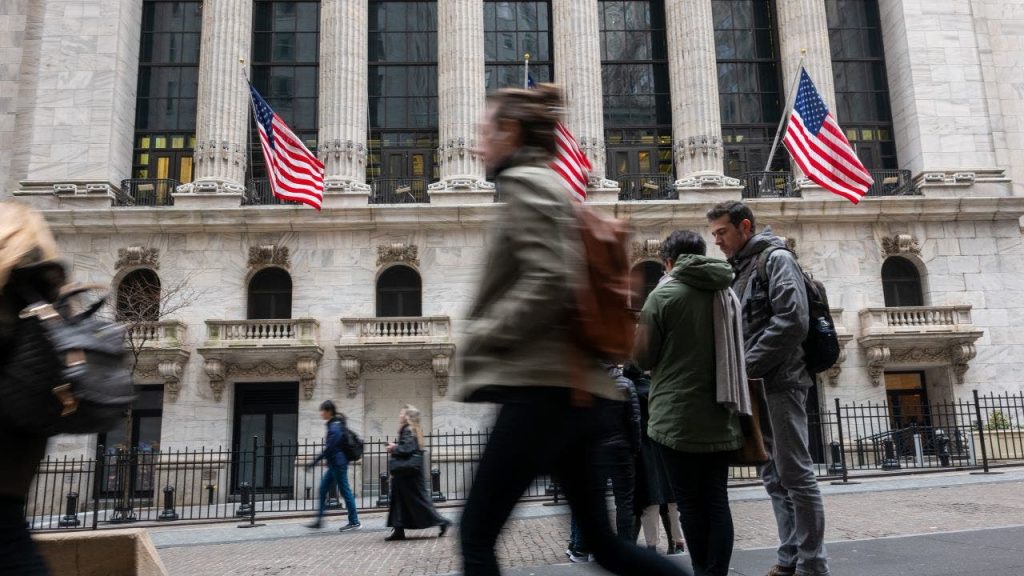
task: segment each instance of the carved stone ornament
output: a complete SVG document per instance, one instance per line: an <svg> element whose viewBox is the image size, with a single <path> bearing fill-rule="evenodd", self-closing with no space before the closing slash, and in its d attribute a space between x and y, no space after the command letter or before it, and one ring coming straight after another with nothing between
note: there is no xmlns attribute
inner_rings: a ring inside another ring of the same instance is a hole
<svg viewBox="0 0 1024 576"><path fill-rule="evenodd" d="M846 361L847 357L846 349L844 343L840 341L840 346L839 355L835 364L825 372L829 384L834 387L839 385L839 378L842 369L841 366Z"/></svg>
<svg viewBox="0 0 1024 576"><path fill-rule="evenodd" d="M224 362L218 359L212 358L205 360L204 369L209 379L209 383L214 396L214 400L219 402L221 400L227 373L227 368Z"/></svg>
<svg viewBox="0 0 1024 576"><path fill-rule="evenodd" d="M419 266L418 249L417 245L409 245L402 243L394 243L387 245L382 245L378 246L378 251L377 266L380 267L389 264L397 263L415 266Z"/></svg>
<svg viewBox="0 0 1024 576"><path fill-rule="evenodd" d="M364 367L365 371L392 373L429 372L433 370L433 364L431 360L417 361L413 362L395 358L382 360L365 362Z"/></svg>
<svg viewBox="0 0 1024 576"><path fill-rule="evenodd" d="M882 384L885 366L890 360L891 356L891 352L888 346L881 345L868 348L867 353L867 361L869 374L873 386L877 387Z"/></svg>
<svg viewBox="0 0 1024 576"><path fill-rule="evenodd" d="M632 249L633 263L634 265L643 261L652 260L660 261L661 240L648 239L644 241L637 241L633 242Z"/></svg>
<svg viewBox="0 0 1024 576"><path fill-rule="evenodd" d="M909 234L898 234L891 237L884 237L881 239L883 256L892 256L906 254L920 255L920 247L918 241L914 237Z"/></svg>
<svg viewBox="0 0 1024 576"><path fill-rule="evenodd" d="M438 388L438 394L441 396L446 396L450 378L450 366L451 356L443 354L434 355L432 362L433 371Z"/></svg>
<svg viewBox="0 0 1024 576"><path fill-rule="evenodd" d="M677 180L673 185L678 189L724 188L743 188L743 183L738 179L715 174L706 174Z"/></svg>
<svg viewBox="0 0 1024 576"><path fill-rule="evenodd" d="M316 381L316 377L319 363L317 358L313 357L306 357L297 359L296 368L304 394L304 397L307 401L312 399Z"/></svg>
<svg viewBox="0 0 1024 576"><path fill-rule="evenodd" d="M118 250L118 258L115 264L115 269L122 270L127 268L142 267L147 267L155 270L159 270L159 250L156 248L148 248L140 246L133 246L126 248L122 248Z"/></svg>
<svg viewBox="0 0 1024 576"><path fill-rule="evenodd" d="M274 245L250 246L248 266L250 270L255 270L269 266L275 266L286 269L290 268L290 257L288 247Z"/></svg>
<svg viewBox="0 0 1024 576"><path fill-rule="evenodd" d="M346 382L348 393L348 397L355 397L358 391L359 378L361 371L361 364L359 359L352 357L345 357L340 359L341 369Z"/></svg>
<svg viewBox="0 0 1024 576"><path fill-rule="evenodd" d="M175 358L177 359L161 361L158 365L157 369L160 377L163 379L169 400L177 401L180 390L180 380L183 373L184 365L184 358Z"/></svg>
<svg viewBox="0 0 1024 576"><path fill-rule="evenodd" d="M969 368L969 363L976 357L976 349L974 344L970 342L961 342L942 347L914 347L891 350L888 346L881 345L872 347L867 349L868 366L873 385L881 386L885 366L892 364L942 364L950 366L956 375L957 383L961 385L965 383L965 375Z"/></svg>

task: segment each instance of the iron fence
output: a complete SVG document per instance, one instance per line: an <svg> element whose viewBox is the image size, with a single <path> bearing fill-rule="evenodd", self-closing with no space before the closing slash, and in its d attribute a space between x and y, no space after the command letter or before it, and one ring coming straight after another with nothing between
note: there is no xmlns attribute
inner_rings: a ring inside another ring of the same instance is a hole
<svg viewBox="0 0 1024 576"><path fill-rule="evenodd" d="M914 189L910 170L885 169L883 170L871 170L870 173L874 182L873 186L867 191L867 196L872 197L918 195L921 193Z"/></svg>
<svg viewBox="0 0 1024 576"><path fill-rule="evenodd" d="M800 198L800 193L795 184L791 172L749 172L743 176L744 187L742 191L742 198L746 199L767 198Z"/></svg>
<svg viewBox="0 0 1024 576"><path fill-rule="evenodd" d="M429 197L428 190L429 180L425 178L379 178L372 181L371 188L370 204L396 204L429 203Z"/></svg>
<svg viewBox="0 0 1024 576"><path fill-rule="evenodd" d="M176 180L168 179L127 179L121 181L121 189L115 200L115 206L141 206L145 207L166 206L172 206L174 202L173 194L180 183Z"/></svg>
<svg viewBox="0 0 1024 576"><path fill-rule="evenodd" d="M26 515L32 530L100 527L138 521L192 521L310 513L317 508L323 465L310 466L323 447L321 442L266 445L255 438L231 448L147 451L99 448L94 456L47 458L41 462L27 500ZM852 475L896 474L928 470L975 469L1024 464L1024 393L983 396L976 394L971 400L910 406L881 403L841 404L837 399L829 410L809 413L810 450L818 478L848 479ZM425 436L425 475L432 498L439 503L465 501L490 432L486 430L438 432ZM387 436L366 438L363 458L349 466L349 478L359 509L387 508L389 495L387 444L395 439ZM539 476L523 495L529 498L559 497L553 480ZM732 467L729 477L736 482L756 481L759 477L755 467ZM338 495L332 492L328 507L341 508Z"/></svg>
<svg viewBox="0 0 1024 576"><path fill-rule="evenodd" d="M655 173L653 174L628 174L620 175L617 179L620 186L619 201L625 201L678 200L678 193L673 185L674 181L671 174Z"/></svg>
<svg viewBox="0 0 1024 576"><path fill-rule="evenodd" d="M242 206L284 205L291 203L274 195L273 191L268 178L249 179L242 201Z"/></svg>

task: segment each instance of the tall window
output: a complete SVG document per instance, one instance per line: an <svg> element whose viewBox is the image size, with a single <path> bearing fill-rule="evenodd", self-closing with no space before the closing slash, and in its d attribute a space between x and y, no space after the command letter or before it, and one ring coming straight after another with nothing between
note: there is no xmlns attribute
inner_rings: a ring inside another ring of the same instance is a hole
<svg viewBox="0 0 1024 576"><path fill-rule="evenodd" d="M137 88L135 130L132 176L138 179L172 179L184 184L193 180L193 151L195 140L196 106L201 22L201 1L144 0ZM171 187L164 187L165 193L169 193Z"/></svg>
<svg viewBox="0 0 1024 576"><path fill-rule="evenodd" d="M524 54L530 54L530 74L536 83L553 81L553 46L550 1L508 1L484 0L485 50L485 68L486 88L488 92L501 88L512 87L523 87L525 78Z"/></svg>
<svg viewBox="0 0 1024 576"><path fill-rule="evenodd" d="M278 268L266 268L256 273L249 282L248 293L248 319L290 319L292 312L292 284L290 276L285 270Z"/></svg>
<svg viewBox="0 0 1024 576"><path fill-rule="evenodd" d="M437 150L438 146L437 25L436 2L385 0L369 0L369 122L367 176L376 188L391 193L398 191L419 201L425 200L427 183L438 179ZM385 180L389 183L380 189Z"/></svg>
<svg viewBox="0 0 1024 576"><path fill-rule="evenodd" d="M635 1L601 0L599 4L604 118L608 160L607 173L613 178L629 174L666 174L670 179L673 169L670 96L664 2L660 0Z"/></svg>
<svg viewBox="0 0 1024 576"><path fill-rule="evenodd" d="M418 317L422 315L422 283L419 274L412 268L405 266L393 266L382 273L377 282L377 317Z"/></svg>
<svg viewBox="0 0 1024 576"><path fill-rule="evenodd" d="M318 130L318 86L320 1L300 0L255 0L252 51L252 83L271 107L311 150L316 151ZM250 177L263 179L266 174L258 133L250 113Z"/></svg>
<svg viewBox="0 0 1024 576"><path fill-rule="evenodd" d="M892 131L893 129L878 0L826 0L832 62L836 93L836 116L865 166L871 169L894 169L898 167Z"/></svg>
<svg viewBox="0 0 1024 576"><path fill-rule="evenodd" d="M881 270L885 307L923 306L924 302L921 276L916 266L904 257L894 256L886 259Z"/></svg>
<svg viewBox="0 0 1024 576"><path fill-rule="evenodd" d="M763 0L712 0L718 72L722 129L725 152L725 171L728 176L739 177L745 173L764 170L782 112L784 95L780 87L781 83L780 61L774 3ZM781 170L786 164L785 154L776 153L772 168Z"/></svg>
<svg viewBox="0 0 1024 576"><path fill-rule="evenodd" d="M138 269L127 274L121 281L117 288L116 309L118 320L125 322L154 322L159 320L161 291L161 285L158 275L151 269Z"/></svg>

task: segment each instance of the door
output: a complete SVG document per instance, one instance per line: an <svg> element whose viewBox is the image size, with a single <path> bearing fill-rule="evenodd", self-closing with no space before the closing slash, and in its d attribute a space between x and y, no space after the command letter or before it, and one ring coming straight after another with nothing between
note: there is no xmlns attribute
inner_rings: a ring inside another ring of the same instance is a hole
<svg viewBox="0 0 1024 576"><path fill-rule="evenodd" d="M294 482L294 470L297 451L298 383L246 383L236 385L234 432L233 448L236 454L232 467L232 491L237 492L241 483L246 482L255 486L258 492L291 493ZM253 442L254 437L256 441L255 454Z"/></svg>
<svg viewBox="0 0 1024 576"><path fill-rule="evenodd" d="M137 497L151 497L153 493L156 460L159 454L162 419L163 386L139 386L135 388L136 399L129 414L108 432L99 435L98 442L103 448L103 470L98 488L104 497L113 497L125 493L126 484L132 486L132 496Z"/></svg>
<svg viewBox="0 0 1024 576"><path fill-rule="evenodd" d="M922 434L925 445L930 445L931 424L924 372L885 372L886 393L889 407L890 425L898 453L905 456L914 454L913 434Z"/></svg>
<svg viewBox="0 0 1024 576"><path fill-rule="evenodd" d="M433 151L424 149L407 149L405 150L386 150L382 152L382 162L384 169L375 186L379 202L383 202L386 198L388 203L426 202L428 183L437 177Z"/></svg>

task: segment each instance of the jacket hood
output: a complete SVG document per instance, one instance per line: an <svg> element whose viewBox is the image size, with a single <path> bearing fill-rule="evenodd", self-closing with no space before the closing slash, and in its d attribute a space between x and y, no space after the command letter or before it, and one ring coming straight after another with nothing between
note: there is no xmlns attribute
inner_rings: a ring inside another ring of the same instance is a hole
<svg viewBox="0 0 1024 576"><path fill-rule="evenodd" d="M785 244L783 240L774 234L770 226L766 226L761 232L753 236L747 243L738 253L733 260L743 260L752 256L760 253L767 248L773 246L785 248Z"/></svg>
<svg viewBox="0 0 1024 576"><path fill-rule="evenodd" d="M670 275L680 282L701 290L722 290L730 287L733 279L733 270L729 263L720 259L704 256L687 254L679 257Z"/></svg>
<svg viewBox="0 0 1024 576"><path fill-rule="evenodd" d="M519 166L528 165L534 165L547 166L551 161L551 154L541 148L535 147L523 147L516 151L513 155L508 158L489 175L490 178L495 178L507 169Z"/></svg>

